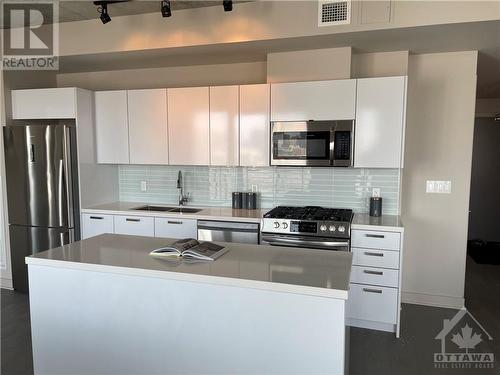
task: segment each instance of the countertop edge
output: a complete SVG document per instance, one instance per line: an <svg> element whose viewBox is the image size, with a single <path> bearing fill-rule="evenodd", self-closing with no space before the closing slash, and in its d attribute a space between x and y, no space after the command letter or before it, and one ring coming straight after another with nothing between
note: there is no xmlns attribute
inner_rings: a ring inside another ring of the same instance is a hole
<svg viewBox="0 0 500 375"><path fill-rule="evenodd" d="M245 222L256 223L260 223L261 218L255 218L228 216L223 216L209 215L201 213L188 214L157 211L152 212L150 211L141 211L129 210L125 211L117 210L97 209L89 208L84 208L79 211L84 214L90 214L88 213L107 215L132 216L167 218L173 218L178 219L182 218L189 219L214 220Z"/></svg>
<svg viewBox="0 0 500 375"><path fill-rule="evenodd" d="M25 264L30 265L51 267L96 272L102 272L132 276L136 276L158 278L189 282L193 282L224 286L228 286L261 290L275 292L287 293L344 300L348 300L348 290L338 289L331 289L271 282L236 278L193 274L135 268L104 265L88 263L77 263L66 261L45 259L29 257L25 257Z"/></svg>
<svg viewBox="0 0 500 375"><path fill-rule="evenodd" d="M358 224L354 223L352 224L351 225L351 230L373 230L382 231L395 232L404 233L404 227L388 226L372 224Z"/></svg>

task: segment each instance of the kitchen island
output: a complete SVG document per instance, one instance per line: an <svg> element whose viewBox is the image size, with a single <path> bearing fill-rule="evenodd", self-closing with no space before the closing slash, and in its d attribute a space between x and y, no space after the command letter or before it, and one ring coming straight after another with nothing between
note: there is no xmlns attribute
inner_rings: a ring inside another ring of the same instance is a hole
<svg viewBox="0 0 500 375"><path fill-rule="evenodd" d="M185 374L204 373L291 374L318 373L341 374L346 372L346 349L345 304L348 294L352 257L350 253L262 246L228 243L229 251L216 261L191 263L154 258L148 255L151 250L175 241L170 239L104 234L28 257L33 356L35 374Z"/></svg>

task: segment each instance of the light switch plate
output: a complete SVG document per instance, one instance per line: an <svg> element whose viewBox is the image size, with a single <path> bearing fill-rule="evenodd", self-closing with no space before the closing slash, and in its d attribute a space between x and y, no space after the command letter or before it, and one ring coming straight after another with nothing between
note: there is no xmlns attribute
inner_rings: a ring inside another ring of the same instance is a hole
<svg viewBox="0 0 500 375"><path fill-rule="evenodd" d="M441 181L427 180L426 183L426 193L451 194L451 181Z"/></svg>
<svg viewBox="0 0 500 375"><path fill-rule="evenodd" d="M141 180L141 192L146 192L147 190L147 181L143 180L142 182Z"/></svg>

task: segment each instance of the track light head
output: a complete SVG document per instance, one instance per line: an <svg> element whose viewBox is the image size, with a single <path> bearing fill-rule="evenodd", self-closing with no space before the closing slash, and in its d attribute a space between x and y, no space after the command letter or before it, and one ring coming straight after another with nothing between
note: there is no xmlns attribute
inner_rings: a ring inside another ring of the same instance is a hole
<svg viewBox="0 0 500 375"><path fill-rule="evenodd" d="M233 3L232 0L224 0L223 3L223 7L225 12L227 12L232 11L233 7Z"/></svg>
<svg viewBox="0 0 500 375"><path fill-rule="evenodd" d="M111 21L111 18L107 10L107 4L108 3L102 2L97 9L100 14L100 19L103 24L105 24Z"/></svg>
<svg viewBox="0 0 500 375"><path fill-rule="evenodd" d="M162 0L161 3L161 12L163 17L170 17L171 15L171 11L170 0Z"/></svg>

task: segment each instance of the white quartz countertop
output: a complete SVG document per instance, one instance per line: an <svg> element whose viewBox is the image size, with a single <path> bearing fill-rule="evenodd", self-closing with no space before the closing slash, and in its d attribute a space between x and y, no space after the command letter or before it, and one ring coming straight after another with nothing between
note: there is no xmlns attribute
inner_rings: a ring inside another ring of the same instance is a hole
<svg viewBox="0 0 500 375"><path fill-rule="evenodd" d="M177 213L158 211L151 211L133 210L133 208L139 207L147 205L147 203L133 202L114 202L81 209L82 213L92 213L135 216L169 217L172 218L188 218L204 220L213 220L234 221L259 223L263 216L271 208L253 210L239 209L233 209L229 207L214 207L188 206L186 207L199 209L202 211L195 213ZM367 214L359 213L355 213L351 228L354 229L392 231L403 232L404 228L400 216L394 215L383 215L379 217L371 217ZM177 207L174 205L150 204L160 206Z"/></svg>
<svg viewBox="0 0 500 375"><path fill-rule="evenodd" d="M168 218L188 218L206 220L220 220L259 223L262 217L269 209L257 209L253 210L241 209L233 209L229 207L213 207L187 206L187 208L197 208L202 210L196 213L176 213L161 211L153 211L133 210L135 208L147 205L149 203L131 202L114 202L95 206L82 209L81 213L93 213L118 215L137 216L170 217ZM176 205L149 204L159 206L178 207Z"/></svg>
<svg viewBox="0 0 500 375"><path fill-rule="evenodd" d="M352 261L352 253L342 252L230 243L220 243L229 248L227 252L215 261L190 263L177 260L160 259L149 255L151 250L171 243L176 240L170 239L109 234L104 234L26 257L26 264L31 265L47 266L97 272L103 272L216 284L341 299L347 299Z"/></svg>

